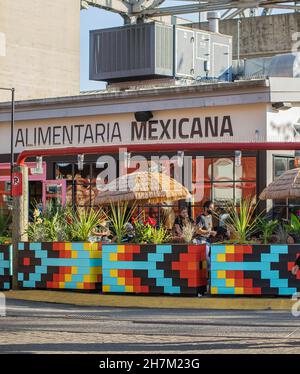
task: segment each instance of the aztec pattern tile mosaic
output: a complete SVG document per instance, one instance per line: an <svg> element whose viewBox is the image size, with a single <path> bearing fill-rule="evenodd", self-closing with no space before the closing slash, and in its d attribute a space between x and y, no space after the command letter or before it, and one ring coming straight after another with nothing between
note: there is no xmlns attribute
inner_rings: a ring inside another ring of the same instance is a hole
<svg viewBox="0 0 300 374"><path fill-rule="evenodd" d="M0 289L3 290L10 289L11 287L11 253L12 247L9 245L2 244L4 245L0 245Z"/></svg>
<svg viewBox="0 0 300 374"><path fill-rule="evenodd" d="M172 244L174 245L136 245L132 244L120 245L103 245L103 292L120 293L166 294L197 294L198 289L206 286L207 282L206 257L206 246L198 245Z"/></svg>
<svg viewBox="0 0 300 374"><path fill-rule="evenodd" d="M88 290L101 289L102 275L102 254L101 243L26 243L19 243L18 276L19 288L56 289L83 289Z"/></svg>
<svg viewBox="0 0 300 374"><path fill-rule="evenodd" d="M300 273L295 277L290 272L298 255L300 255L300 245L211 245L211 294L218 294L267 295L291 295L300 290Z"/></svg>

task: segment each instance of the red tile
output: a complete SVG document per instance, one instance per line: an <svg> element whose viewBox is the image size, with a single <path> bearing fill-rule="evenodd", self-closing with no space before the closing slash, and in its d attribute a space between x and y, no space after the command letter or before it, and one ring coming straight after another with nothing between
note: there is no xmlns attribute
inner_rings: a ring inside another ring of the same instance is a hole
<svg viewBox="0 0 300 374"><path fill-rule="evenodd" d="M235 261L238 262L243 262L243 254L240 253L239 255L239 253L234 255L235 257Z"/></svg>
<svg viewBox="0 0 300 374"><path fill-rule="evenodd" d="M240 279L240 278L244 278L244 272L242 271L235 271L235 278Z"/></svg>
<svg viewBox="0 0 300 374"><path fill-rule="evenodd" d="M235 256L237 255L233 254L226 254L226 262L234 262L235 260Z"/></svg>
<svg viewBox="0 0 300 374"><path fill-rule="evenodd" d="M27 257L23 259L23 265L28 266L30 265L30 258L27 258Z"/></svg>
<svg viewBox="0 0 300 374"><path fill-rule="evenodd" d="M253 286L253 280L251 279L244 279L244 287L247 288L252 288Z"/></svg>
<svg viewBox="0 0 300 374"><path fill-rule="evenodd" d="M126 277L126 270L124 269L119 269L118 272L118 277Z"/></svg>

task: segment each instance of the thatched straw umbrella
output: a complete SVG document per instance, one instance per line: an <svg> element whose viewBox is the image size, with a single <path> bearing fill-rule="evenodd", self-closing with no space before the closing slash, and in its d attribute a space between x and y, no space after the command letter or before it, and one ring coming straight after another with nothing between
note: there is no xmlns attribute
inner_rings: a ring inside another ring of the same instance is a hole
<svg viewBox="0 0 300 374"><path fill-rule="evenodd" d="M155 204L170 201L186 200L190 198L191 196L188 190L181 184L167 175L162 173L154 172L136 172L134 173L125 175L118 178L106 185L102 191L100 191L95 199L95 204L102 205L113 203L130 202L136 201L140 204Z"/></svg>
<svg viewBox="0 0 300 374"><path fill-rule="evenodd" d="M279 200L286 199L293 199L300 198L300 168L295 168L297 169L292 169L285 172L264 189L260 195L261 200L271 199L275 200L275 199Z"/></svg>

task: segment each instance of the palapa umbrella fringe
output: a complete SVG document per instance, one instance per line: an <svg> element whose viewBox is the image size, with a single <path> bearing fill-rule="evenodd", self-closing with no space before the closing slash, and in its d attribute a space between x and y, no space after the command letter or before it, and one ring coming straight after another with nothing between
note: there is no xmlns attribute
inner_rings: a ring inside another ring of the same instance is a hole
<svg viewBox="0 0 300 374"><path fill-rule="evenodd" d="M285 172L268 186L264 189L260 195L260 200L273 199L294 199L300 197L300 168L292 169Z"/></svg>
<svg viewBox="0 0 300 374"><path fill-rule="evenodd" d="M101 191L96 198L96 204L103 204L126 201L142 201L150 203L158 203L168 200L172 201L190 198L190 193L185 187L175 180L171 178L166 174L158 173L137 172L123 176L113 181L106 186L105 190ZM115 189L117 185L119 188Z"/></svg>

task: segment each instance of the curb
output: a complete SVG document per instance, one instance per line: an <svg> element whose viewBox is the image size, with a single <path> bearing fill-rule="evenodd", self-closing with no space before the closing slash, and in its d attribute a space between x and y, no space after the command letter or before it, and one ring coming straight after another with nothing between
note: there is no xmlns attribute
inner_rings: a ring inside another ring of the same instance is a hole
<svg viewBox="0 0 300 374"><path fill-rule="evenodd" d="M237 297L233 298L227 297L205 297L201 298L193 297L152 296L120 295L93 294L74 292L39 290L20 290L16 291L12 290L3 292L7 299L65 304L84 306L136 308L156 308L179 309L242 310L291 310L293 300L289 298L251 298Z"/></svg>

